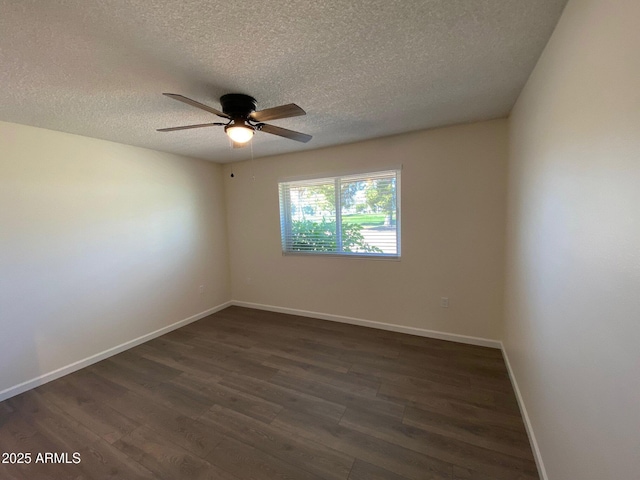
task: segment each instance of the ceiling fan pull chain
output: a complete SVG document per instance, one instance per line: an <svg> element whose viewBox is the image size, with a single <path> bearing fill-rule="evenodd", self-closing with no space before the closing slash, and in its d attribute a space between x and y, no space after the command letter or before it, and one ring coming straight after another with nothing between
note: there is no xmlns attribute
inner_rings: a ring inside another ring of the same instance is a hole
<svg viewBox="0 0 640 480"><path fill-rule="evenodd" d="M251 142L250 144L251 158L251 167L252 181L255 182L255 177L254 162L254 158L253 143L255 142Z"/></svg>

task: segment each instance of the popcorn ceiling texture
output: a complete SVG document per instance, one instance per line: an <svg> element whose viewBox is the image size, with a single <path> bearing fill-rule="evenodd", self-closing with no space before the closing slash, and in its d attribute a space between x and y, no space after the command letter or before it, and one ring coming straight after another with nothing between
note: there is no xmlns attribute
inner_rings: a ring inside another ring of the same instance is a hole
<svg viewBox="0 0 640 480"><path fill-rule="evenodd" d="M415 130L507 116L555 26L566 0L327 0L270 0L252 2L197 0L150 0L131 2L119 0L0 0L0 120L42 127L225 163L250 158L250 148L232 150L221 126L159 134L157 128L219 121L217 117L160 95L164 92L178 93L220 109L218 98L225 93L247 93L258 99L258 109L294 102L306 110L308 116L276 120L272 124L314 135L312 142L303 144L263 133L257 133L252 146L256 157L340 144Z"/></svg>

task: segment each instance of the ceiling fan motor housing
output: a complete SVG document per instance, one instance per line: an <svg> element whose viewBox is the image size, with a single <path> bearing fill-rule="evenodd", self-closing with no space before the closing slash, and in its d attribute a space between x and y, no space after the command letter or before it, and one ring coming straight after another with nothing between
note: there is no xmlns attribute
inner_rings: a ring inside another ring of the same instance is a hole
<svg viewBox="0 0 640 480"><path fill-rule="evenodd" d="M251 96L243 94L226 94L219 99L222 107L222 111L233 119L241 119L246 120L252 112L256 111L257 105L256 100Z"/></svg>

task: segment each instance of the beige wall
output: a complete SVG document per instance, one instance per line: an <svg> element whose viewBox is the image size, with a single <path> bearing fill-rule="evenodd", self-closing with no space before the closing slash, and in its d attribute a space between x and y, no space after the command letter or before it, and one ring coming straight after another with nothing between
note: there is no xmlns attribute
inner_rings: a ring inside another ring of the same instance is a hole
<svg viewBox="0 0 640 480"><path fill-rule="evenodd" d="M510 159L505 346L526 406L549 478L555 480L637 479L640 471L640 30L640 3L636 0L570 0L551 40L521 96L510 119Z"/></svg>
<svg viewBox="0 0 640 480"><path fill-rule="evenodd" d="M343 316L398 325L493 339L498 339L502 313L507 136L505 119L379 139L360 143L233 164L234 178L230 178L231 166L225 166L225 176L232 278L232 296L234 300ZM400 261L345 258L286 256L281 255L278 195L278 180L303 175L319 175L366 169L384 169L402 164L402 257ZM443 309L439 305L441 295L450 298L451 308Z"/></svg>
<svg viewBox="0 0 640 480"><path fill-rule="evenodd" d="M215 164L123 145L0 121L0 392L216 306L229 300L230 295L221 166ZM199 285L205 285L204 294L199 294Z"/></svg>

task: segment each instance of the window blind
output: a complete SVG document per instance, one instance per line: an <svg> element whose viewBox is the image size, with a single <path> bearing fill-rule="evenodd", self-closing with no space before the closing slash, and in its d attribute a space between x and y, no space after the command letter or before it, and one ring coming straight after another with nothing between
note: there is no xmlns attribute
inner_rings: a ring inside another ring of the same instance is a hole
<svg viewBox="0 0 640 480"><path fill-rule="evenodd" d="M392 170L354 175L318 178L279 183L282 248L284 253L355 255L398 257L400 253L399 244L400 212L400 170Z"/></svg>

